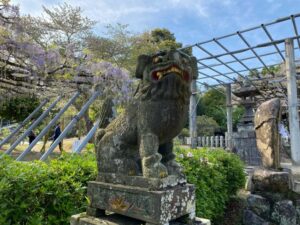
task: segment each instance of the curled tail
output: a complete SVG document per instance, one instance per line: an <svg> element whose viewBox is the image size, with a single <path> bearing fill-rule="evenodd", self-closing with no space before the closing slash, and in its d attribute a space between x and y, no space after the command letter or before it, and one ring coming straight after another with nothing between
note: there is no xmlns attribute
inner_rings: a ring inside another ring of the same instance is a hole
<svg viewBox="0 0 300 225"><path fill-rule="evenodd" d="M96 132L95 137L95 143L97 144L102 138L105 134L106 133L104 129L99 128Z"/></svg>
<svg viewBox="0 0 300 225"><path fill-rule="evenodd" d="M113 117L113 111L112 106L113 108L113 102L111 98L106 98L98 114L98 117L100 121L99 124L97 131L95 135L95 139L96 143L100 141L101 139L105 134L105 129L110 122Z"/></svg>
<svg viewBox="0 0 300 225"><path fill-rule="evenodd" d="M113 117L113 102L111 98L106 98L104 101L104 102L99 113L98 112L98 117L100 121L99 126L99 128L105 129L110 122Z"/></svg>

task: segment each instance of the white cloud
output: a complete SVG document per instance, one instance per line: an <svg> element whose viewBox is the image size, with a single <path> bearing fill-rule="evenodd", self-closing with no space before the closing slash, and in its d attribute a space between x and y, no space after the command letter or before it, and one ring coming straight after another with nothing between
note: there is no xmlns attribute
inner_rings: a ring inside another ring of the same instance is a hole
<svg viewBox="0 0 300 225"><path fill-rule="evenodd" d="M168 0L166 1L168 6L170 5L179 10L185 9L186 10L196 13L197 16L200 17L208 17L209 15L209 10L207 1L203 0L196 0L198 1L192 0Z"/></svg>
<svg viewBox="0 0 300 225"><path fill-rule="evenodd" d="M189 12L189 13L199 17L209 17L209 4L204 0L164 0L166 1L154 0L150 1L144 0L139 1L127 0L97 0L99 1L91 0L66 0L66 2L72 5L80 6L84 10L84 14L91 18L100 22L101 23L111 23L135 20L137 23L139 19L145 22L144 17L150 20L152 18L163 17L162 11L169 10L174 11L174 18L178 14L185 12ZM12 0L12 4L19 4L22 13L34 15L40 15L42 11L42 5L48 7L65 2L61 0ZM232 0L224 0L228 2Z"/></svg>
<svg viewBox="0 0 300 225"><path fill-rule="evenodd" d="M80 6L84 11L84 13L92 19L104 24L111 23L122 22L134 17L142 19L143 13L144 15L157 13L159 10L158 8L151 6L144 5L128 4L124 4L124 2L120 2L120 5L117 1L113 4L108 1L100 1L96 2L92 0L86 0L81 2L74 0L69 0L70 3L76 5Z"/></svg>
<svg viewBox="0 0 300 225"><path fill-rule="evenodd" d="M20 7L21 14L29 14L33 16L40 16L43 10L42 6L50 7L56 5L58 1L56 0L46 1L48 0L11 0L12 5L13 4L21 6Z"/></svg>

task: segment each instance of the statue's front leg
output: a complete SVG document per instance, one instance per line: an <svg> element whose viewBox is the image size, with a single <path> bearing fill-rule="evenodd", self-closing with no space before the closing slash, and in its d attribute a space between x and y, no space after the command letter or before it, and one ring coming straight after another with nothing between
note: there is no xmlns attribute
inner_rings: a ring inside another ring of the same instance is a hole
<svg viewBox="0 0 300 225"><path fill-rule="evenodd" d="M157 136L151 133L149 133L141 135L140 140L140 144L139 148L140 154L142 161L142 167L143 175L144 177L153 178L160 178L167 177L168 175L167 169L161 162L162 155L158 153L159 143L159 141Z"/></svg>
<svg viewBox="0 0 300 225"><path fill-rule="evenodd" d="M168 142L159 146L159 151L158 151L162 156L162 163L166 166L169 175L175 175L180 177L184 177L184 174L183 174L181 165L176 162L175 159L176 156L175 155L173 152L173 142L171 141L169 142Z"/></svg>

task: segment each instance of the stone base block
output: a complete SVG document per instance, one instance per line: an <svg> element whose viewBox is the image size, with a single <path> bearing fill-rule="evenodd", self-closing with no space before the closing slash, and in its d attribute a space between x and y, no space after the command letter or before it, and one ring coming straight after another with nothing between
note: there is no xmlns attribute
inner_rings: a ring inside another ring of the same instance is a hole
<svg viewBox="0 0 300 225"><path fill-rule="evenodd" d="M89 216L97 217L97 215L101 215L106 210L152 224L162 225L167 224L171 221L185 216L190 221L194 220L195 214L195 189L193 185L188 184L184 185L180 185L166 189L157 191L150 191L146 188L143 188L98 182L96 181L88 182L88 196L90 200L90 206L87 211Z"/></svg>
<svg viewBox="0 0 300 225"><path fill-rule="evenodd" d="M96 218L91 216L86 215L86 213L82 213L80 214L71 216L70 225L150 225L153 223L146 223L142 221L115 214L104 216L100 218ZM210 221L206 219L195 218L194 225L211 225ZM185 225L187 224L179 221L173 221L168 224L170 225Z"/></svg>
<svg viewBox="0 0 300 225"><path fill-rule="evenodd" d="M253 187L253 191L274 192L284 193L288 192L291 188L289 187L291 186L290 181L290 177L288 172L275 171L266 169L256 169L253 174L252 179Z"/></svg>

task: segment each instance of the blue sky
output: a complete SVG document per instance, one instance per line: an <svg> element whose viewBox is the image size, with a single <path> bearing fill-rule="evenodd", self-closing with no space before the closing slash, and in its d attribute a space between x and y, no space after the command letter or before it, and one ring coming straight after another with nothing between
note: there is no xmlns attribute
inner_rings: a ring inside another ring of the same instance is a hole
<svg viewBox="0 0 300 225"><path fill-rule="evenodd" d="M104 25L118 23L129 24L129 28L136 32L142 32L157 27L164 27L171 30L179 41L185 44L191 44L253 26L296 13L300 13L300 0L150 0L66 0L67 3L81 7L84 11L85 15L98 22L96 26L96 32L102 34ZM36 15L42 14L42 5L48 7L65 2L58 0L12 0L12 3L20 5L21 13Z"/></svg>
<svg viewBox="0 0 300 225"><path fill-rule="evenodd" d="M104 27L108 24L113 24L120 23L129 25L129 29L138 33L158 27L169 29L174 34L178 41L185 45L189 45L258 25L276 20L276 19L294 14L300 13L300 0L150 0L67 0L63 1L57 0L11 0L13 4L18 4L22 14L41 15L42 11L42 5L49 7L66 2L72 5L80 6L83 10L85 15L93 20L97 21L95 32L101 35L105 31ZM291 36L291 24L283 24L280 26L271 26L270 30L275 39L279 39ZM268 38L264 34L257 32L246 34L247 39L251 45L267 42ZM229 39L223 43L230 50L247 47L242 45L234 39ZM270 57L266 60L271 63L282 59L274 57ZM300 32L300 17L296 21ZM250 62L249 60L248 65L253 66L258 62ZM211 48L211 50L220 53L220 49ZM268 48L260 50L268 53ZM194 52L198 58L200 53ZM224 68L220 71L227 72ZM247 57L248 51L244 57Z"/></svg>

